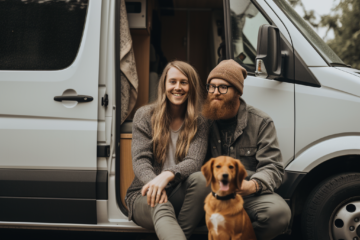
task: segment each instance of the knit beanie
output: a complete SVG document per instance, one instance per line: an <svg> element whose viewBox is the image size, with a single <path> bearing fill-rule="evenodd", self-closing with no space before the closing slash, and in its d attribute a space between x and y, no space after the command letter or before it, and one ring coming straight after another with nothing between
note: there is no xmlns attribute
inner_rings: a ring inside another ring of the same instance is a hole
<svg viewBox="0 0 360 240"><path fill-rule="evenodd" d="M244 80L247 76L247 71L240 65L236 62L234 60L230 59L231 60L224 60L219 63L210 73L207 79L207 85L212 79L217 78L222 79L226 81L232 85L242 96L243 92L243 86Z"/></svg>

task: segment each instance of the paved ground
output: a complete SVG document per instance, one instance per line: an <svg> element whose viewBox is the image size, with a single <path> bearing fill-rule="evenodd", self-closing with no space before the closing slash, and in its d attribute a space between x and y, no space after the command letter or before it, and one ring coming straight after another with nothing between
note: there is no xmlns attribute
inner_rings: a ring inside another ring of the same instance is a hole
<svg viewBox="0 0 360 240"><path fill-rule="evenodd" d="M154 234L145 234L123 233L85 232L69 231L53 231L45 230L47 231L34 230L12 229L0 229L0 240L6 240L23 239L30 240L34 239L39 240L58 240L62 239L71 240L91 239L108 240L143 240L157 240L156 235ZM190 240L207 240L207 235L194 235ZM277 237L276 240L297 240L300 238L285 236Z"/></svg>
<svg viewBox="0 0 360 240"><path fill-rule="evenodd" d="M13 229L4 229L0 228L0 240L30 240L34 239L39 240L80 240L84 239L87 240L91 239L104 240L157 240L156 234L142 233L125 233L103 232L85 232L71 231L37 230ZM294 223L292 234L291 236L285 235L280 236L273 240L302 240L300 234L300 229L299 220L296 216ZM193 235L190 240L207 240L207 235Z"/></svg>

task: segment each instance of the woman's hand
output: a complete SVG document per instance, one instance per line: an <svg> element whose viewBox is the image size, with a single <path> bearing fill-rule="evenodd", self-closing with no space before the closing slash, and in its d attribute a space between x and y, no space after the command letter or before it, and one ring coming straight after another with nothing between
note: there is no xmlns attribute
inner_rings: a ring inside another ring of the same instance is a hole
<svg viewBox="0 0 360 240"><path fill-rule="evenodd" d="M141 191L142 196L148 195L147 196L147 203L152 207L153 207L161 201L159 200L163 200L163 192L167 184L175 177L173 173L169 171L164 171L152 180L145 185L143 187ZM167 200L167 195L166 197L166 202ZM165 194L166 196L166 191Z"/></svg>
<svg viewBox="0 0 360 240"><path fill-rule="evenodd" d="M162 192L160 199L159 204L166 203L168 200L168 198L165 190L165 188Z"/></svg>

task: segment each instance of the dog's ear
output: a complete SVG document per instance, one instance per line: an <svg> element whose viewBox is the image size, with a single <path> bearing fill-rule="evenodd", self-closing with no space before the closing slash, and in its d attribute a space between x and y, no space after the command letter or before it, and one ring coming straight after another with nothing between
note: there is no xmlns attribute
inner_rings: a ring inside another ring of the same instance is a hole
<svg viewBox="0 0 360 240"><path fill-rule="evenodd" d="M247 175L247 173L244 166L243 165L240 161L241 160L235 160L236 172L236 187L239 191L241 188L241 186L243 181Z"/></svg>
<svg viewBox="0 0 360 240"><path fill-rule="evenodd" d="M215 160L216 159L212 158L204 164L201 169L202 174L204 175L207 182L207 186L211 183L213 176L213 165Z"/></svg>

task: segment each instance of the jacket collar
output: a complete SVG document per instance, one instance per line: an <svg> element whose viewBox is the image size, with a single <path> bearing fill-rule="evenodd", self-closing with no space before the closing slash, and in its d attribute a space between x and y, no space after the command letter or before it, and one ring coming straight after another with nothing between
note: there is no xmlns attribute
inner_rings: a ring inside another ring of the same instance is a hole
<svg viewBox="0 0 360 240"><path fill-rule="evenodd" d="M237 115L237 124L234 135L234 141L242 134L247 125L247 116L248 118L247 106L246 102L240 97L240 106Z"/></svg>

